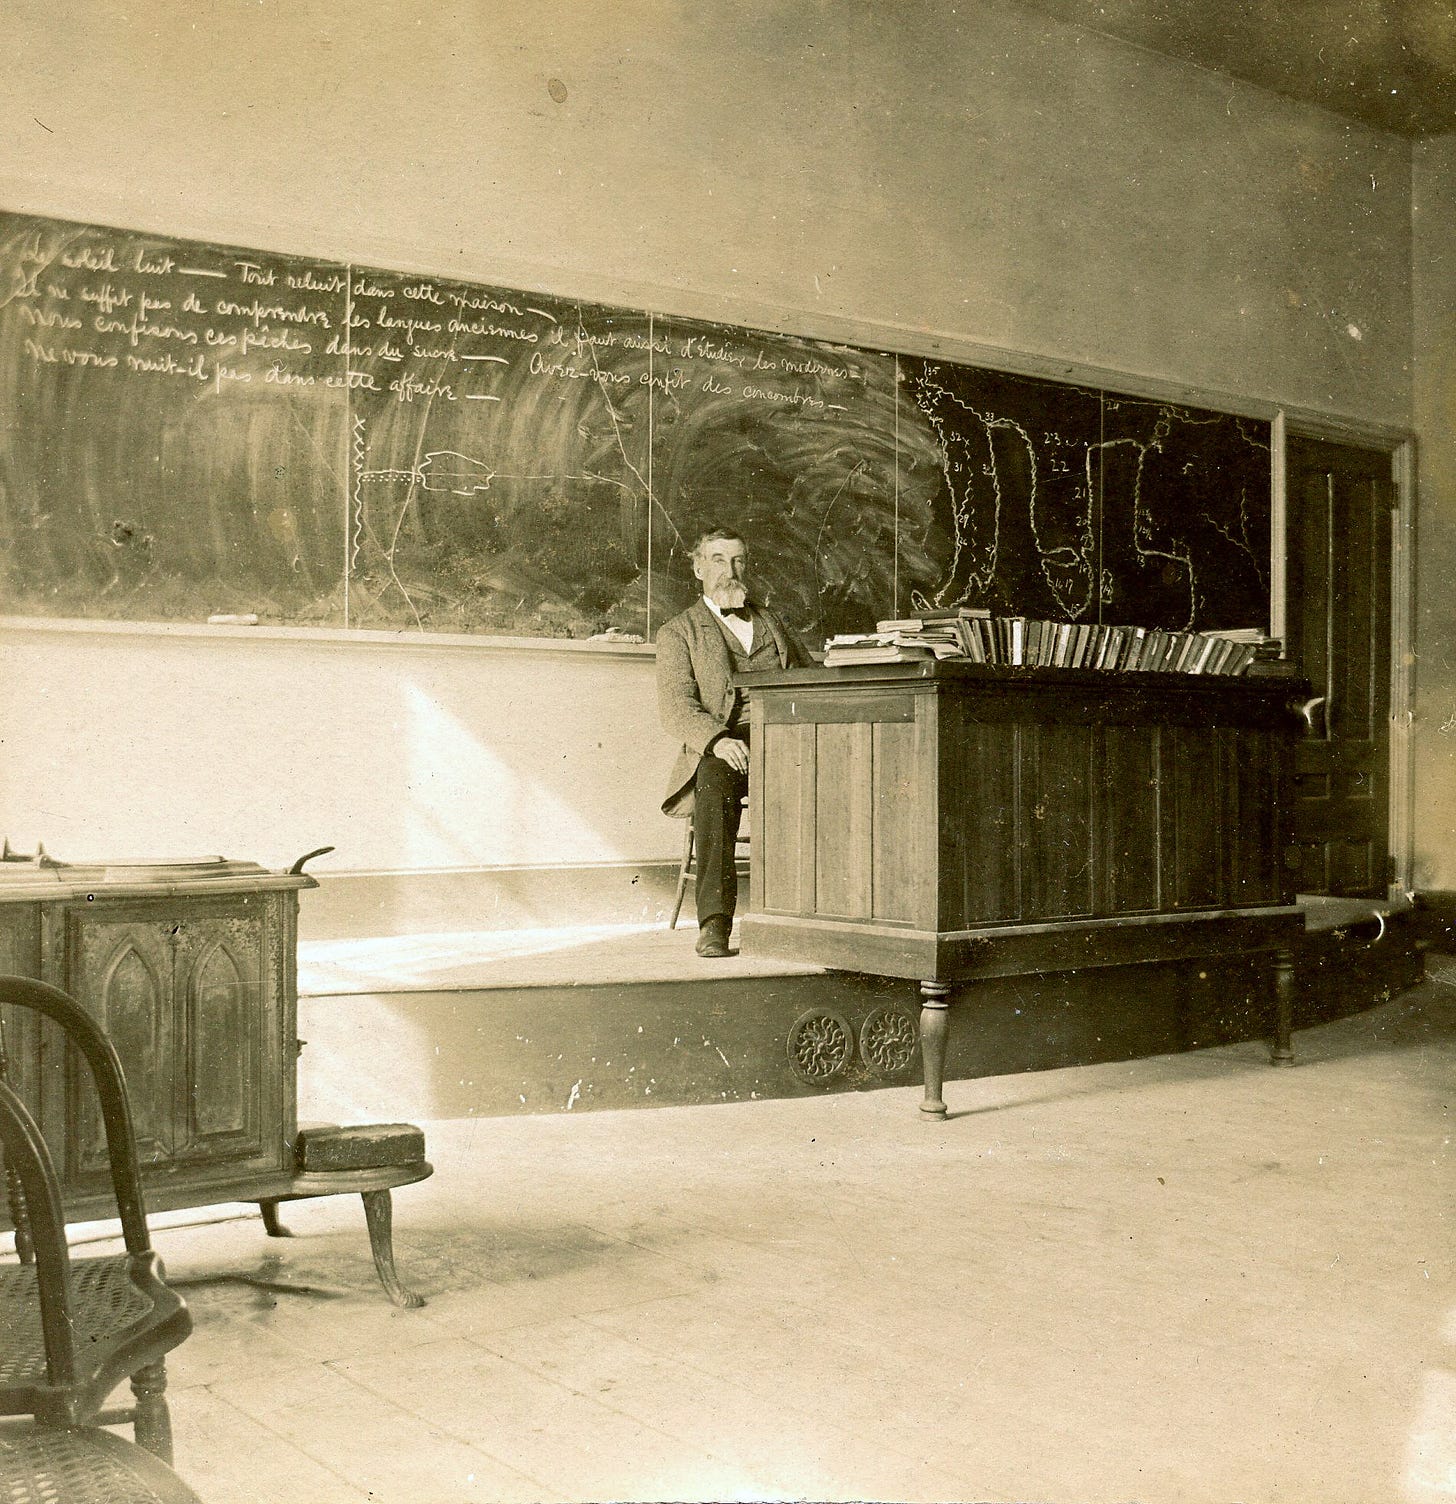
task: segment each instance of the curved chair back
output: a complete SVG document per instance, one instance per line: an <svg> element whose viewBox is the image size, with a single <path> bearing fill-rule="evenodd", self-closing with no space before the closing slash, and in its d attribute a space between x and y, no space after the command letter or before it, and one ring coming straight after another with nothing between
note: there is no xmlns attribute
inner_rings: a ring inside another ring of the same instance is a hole
<svg viewBox="0 0 1456 1504"><path fill-rule="evenodd" d="M151 1252L139 1166L137 1160L132 1120L121 1064L113 1045L93 1018L71 996L46 983L29 978L0 976L0 1006L28 1009L54 1019L87 1061L100 1101L113 1187L127 1252L140 1255Z"/></svg>
<svg viewBox="0 0 1456 1504"><path fill-rule="evenodd" d="M0 1262L0 1416L31 1415L42 1428L77 1428L133 1419L137 1443L169 1462L172 1437L165 1399L165 1355L187 1337L193 1325L184 1300L166 1284L147 1229L139 1165L123 1074L115 1050L93 1018L71 997L48 984L28 978L0 977L0 1006L31 1010L55 1021L85 1061L97 1090L125 1252L93 1254L69 1251L59 1182L48 1146L33 1114L9 1082L0 1082L0 1135L17 1229L17 1263ZM137 1403L129 1411L102 1410L113 1390L128 1377Z"/></svg>
<svg viewBox="0 0 1456 1504"><path fill-rule="evenodd" d="M53 1387L67 1387L76 1381L76 1369L70 1291L70 1266L62 1206L51 1157L37 1124L19 1097L6 1083L0 1081L0 1140L8 1168L18 1177L24 1192L26 1217L35 1260L35 1271L48 1380Z"/></svg>

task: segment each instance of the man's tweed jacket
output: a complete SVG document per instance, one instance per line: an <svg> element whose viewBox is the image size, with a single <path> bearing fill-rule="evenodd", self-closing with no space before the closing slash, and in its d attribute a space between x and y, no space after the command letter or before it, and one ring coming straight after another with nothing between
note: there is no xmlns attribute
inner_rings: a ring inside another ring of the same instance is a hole
<svg viewBox="0 0 1456 1504"><path fill-rule="evenodd" d="M656 637L658 710L665 729L683 745L670 775L668 793L662 804L663 812L676 816L691 815L693 783L698 763L710 743L726 730L735 704L732 657L722 626L701 597L694 604L662 625ZM794 633L766 608L753 606L754 631L765 630L773 637L781 667L807 667L814 661Z"/></svg>

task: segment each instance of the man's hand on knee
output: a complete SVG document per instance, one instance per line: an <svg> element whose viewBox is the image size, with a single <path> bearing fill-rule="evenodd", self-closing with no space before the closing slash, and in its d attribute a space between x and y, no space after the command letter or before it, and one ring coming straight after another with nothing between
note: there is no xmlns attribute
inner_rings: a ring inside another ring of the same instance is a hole
<svg viewBox="0 0 1456 1504"><path fill-rule="evenodd" d="M713 754L729 765L735 772L746 774L748 770L748 746L743 741L727 737L720 737L712 747Z"/></svg>

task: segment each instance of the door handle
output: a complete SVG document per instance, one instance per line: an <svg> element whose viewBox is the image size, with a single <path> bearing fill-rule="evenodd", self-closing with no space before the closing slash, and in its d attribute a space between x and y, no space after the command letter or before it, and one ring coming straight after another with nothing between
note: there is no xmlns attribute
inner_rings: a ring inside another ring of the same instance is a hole
<svg viewBox="0 0 1456 1504"><path fill-rule="evenodd" d="M1328 698L1319 694L1297 704L1295 708L1304 721L1309 735L1316 736L1327 740L1329 723L1328 712ZM1316 723L1318 717L1318 730Z"/></svg>

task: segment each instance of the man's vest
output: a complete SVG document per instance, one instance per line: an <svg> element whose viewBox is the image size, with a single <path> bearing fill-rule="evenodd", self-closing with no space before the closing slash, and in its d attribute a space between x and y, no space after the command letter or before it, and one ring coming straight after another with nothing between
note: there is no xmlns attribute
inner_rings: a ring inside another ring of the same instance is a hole
<svg viewBox="0 0 1456 1504"><path fill-rule="evenodd" d="M728 647L735 675L745 673L778 669L781 665L775 639L766 626L752 612L750 618L754 624L752 651L745 652L740 641L728 626L720 620L719 625ZM735 690L734 708L729 719L728 730L735 735L747 729L747 704L742 690Z"/></svg>

